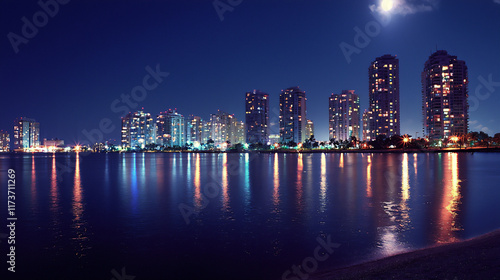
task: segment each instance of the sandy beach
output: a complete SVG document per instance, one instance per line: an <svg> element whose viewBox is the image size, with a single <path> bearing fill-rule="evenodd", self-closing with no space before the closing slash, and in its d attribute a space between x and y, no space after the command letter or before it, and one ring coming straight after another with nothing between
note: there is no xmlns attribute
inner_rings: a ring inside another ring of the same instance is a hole
<svg viewBox="0 0 500 280"><path fill-rule="evenodd" d="M310 279L315 280L354 279L446 279L454 280L465 279L500 279L500 229L496 231L471 239L455 243L436 246L405 253L349 267L327 271L322 271L312 275Z"/></svg>

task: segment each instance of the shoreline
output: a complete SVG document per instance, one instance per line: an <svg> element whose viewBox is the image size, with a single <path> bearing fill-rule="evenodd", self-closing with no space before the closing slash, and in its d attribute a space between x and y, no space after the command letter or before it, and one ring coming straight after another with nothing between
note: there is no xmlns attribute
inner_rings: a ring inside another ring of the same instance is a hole
<svg viewBox="0 0 500 280"><path fill-rule="evenodd" d="M329 149L307 150L284 149L274 150L241 150L243 151L235 150L218 151L210 150L188 151L179 150L177 151L174 150L170 151L118 151L98 152L82 151L79 153L94 153L98 154L103 153L212 153L216 154L221 153L266 153L270 154L275 153L288 153L297 154L320 153L365 153L369 154L374 153L444 153L452 152L467 153L481 152L482 153L500 153L500 147L484 148L472 148L462 149L456 148L434 149L359 149L348 149L344 150L340 149ZM66 154L77 153L73 151L71 152L27 152L12 151L8 152L2 152L0 155L5 154L51 154L55 153L62 154Z"/></svg>
<svg viewBox="0 0 500 280"><path fill-rule="evenodd" d="M309 278L313 280L358 279L464 279L500 279L500 267L499 263L500 255L500 229L469 239L457 242L433 246L375 260L342 268L336 268L315 273Z"/></svg>

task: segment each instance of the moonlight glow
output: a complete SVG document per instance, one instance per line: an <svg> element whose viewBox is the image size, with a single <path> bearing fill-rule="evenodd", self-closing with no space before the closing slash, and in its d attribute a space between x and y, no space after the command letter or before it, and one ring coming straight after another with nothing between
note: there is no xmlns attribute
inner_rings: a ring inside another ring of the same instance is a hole
<svg viewBox="0 0 500 280"><path fill-rule="evenodd" d="M382 0L381 5L382 10L385 12L389 12L393 7L393 0Z"/></svg>

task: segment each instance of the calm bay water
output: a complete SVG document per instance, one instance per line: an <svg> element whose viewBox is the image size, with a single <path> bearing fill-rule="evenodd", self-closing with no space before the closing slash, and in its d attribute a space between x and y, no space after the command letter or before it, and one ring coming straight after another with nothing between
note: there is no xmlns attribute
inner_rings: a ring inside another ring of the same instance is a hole
<svg viewBox="0 0 500 280"><path fill-rule="evenodd" d="M16 171L16 276L21 279L111 279L124 272L139 279L281 279L283 273L314 254L318 237L340 244L326 260L318 263L318 270L347 265L427 246L469 238L500 228L500 153L378 154L218 154L140 153L136 154L20 154L0 155L1 210L1 233L6 233L7 171L10 167ZM2 260L7 258L6 239L2 239ZM6 272L7 264L2 261L2 270Z"/></svg>

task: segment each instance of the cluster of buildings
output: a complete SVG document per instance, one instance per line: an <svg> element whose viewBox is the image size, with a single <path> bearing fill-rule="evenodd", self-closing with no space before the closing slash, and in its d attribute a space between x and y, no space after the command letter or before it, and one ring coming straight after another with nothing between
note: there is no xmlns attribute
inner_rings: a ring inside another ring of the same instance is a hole
<svg viewBox="0 0 500 280"><path fill-rule="evenodd" d="M329 139L335 141L344 141L354 138L369 141L375 140L379 135L390 137L394 135L400 135L400 97L399 74L399 59L392 55L384 55L375 59L368 68L368 90L369 104L362 114L360 108L360 99L354 90L344 90L339 94L332 93L329 99ZM443 50L439 50L432 54L426 62L421 76L422 88L423 135L430 140L438 140L468 134L468 84L467 67L465 62ZM280 95L279 126L279 142L284 143L292 142L299 143L306 141L314 132L313 122L307 119L306 102L307 98L305 92L297 87L293 87L282 91ZM246 95L246 105L247 143L261 142L266 143L270 139L266 137L268 125L268 95L259 91L255 91Z"/></svg>
<svg viewBox="0 0 500 280"><path fill-rule="evenodd" d="M132 149L141 148L145 148L151 145L156 145L166 147L178 147L191 146L198 148L204 144L211 144L221 146L245 142L245 124L237 120L235 116L226 112L219 110L215 114L211 114L209 120L204 120L198 116L190 115L186 117L174 110L171 109L164 112L160 112L155 119L150 114L143 111L131 112L122 118L121 143L122 148L128 148Z"/></svg>
<svg viewBox="0 0 500 280"><path fill-rule="evenodd" d="M40 146L40 128L39 123L34 120L29 118L22 117L18 118L14 121L13 149L14 150L27 150L31 148L35 148ZM6 152L10 150L10 134L6 131L0 130L0 151Z"/></svg>
<svg viewBox="0 0 500 280"><path fill-rule="evenodd" d="M121 148L128 149L145 148L151 145L167 147L182 147L189 146L195 148L205 145L223 148L236 143L258 144L269 145L275 143L302 143L308 141L314 133L314 123L307 118L306 92L298 87L291 87L281 91L279 98L279 135L270 134L269 94L258 90L245 93L245 121L240 121L232 114L219 110L207 119L192 115L185 117L174 109L159 113L155 118L149 113L143 111L131 112L122 118L121 141ZM387 137L400 134L400 106L399 61L396 56L384 55L376 58L369 66L368 71L369 106L361 114L359 97L354 90L344 90L338 94L332 93L329 99L329 137L331 141L343 141L355 138L367 141L375 140L380 135ZM468 131L468 84L467 67L465 62L443 50L439 50L432 54L426 62L421 76L422 90L423 135L430 140L436 140L465 135ZM33 119L21 117L14 121L13 149L26 151L40 146L40 124ZM10 151L10 138L8 132L0 130L0 151ZM60 139L58 143L46 142L45 146L61 146Z"/></svg>

